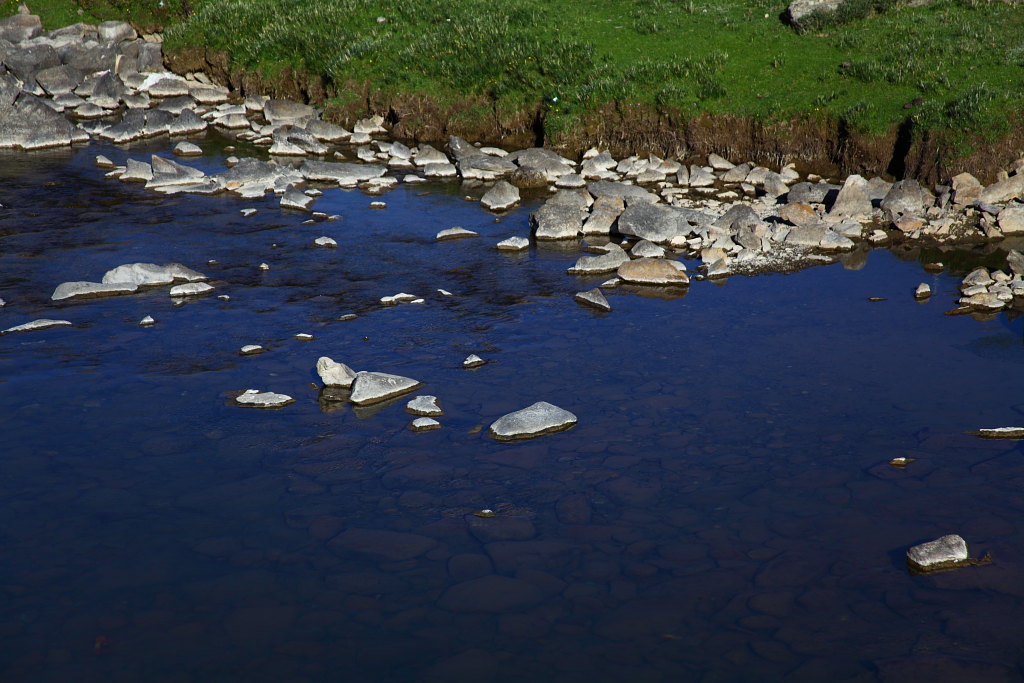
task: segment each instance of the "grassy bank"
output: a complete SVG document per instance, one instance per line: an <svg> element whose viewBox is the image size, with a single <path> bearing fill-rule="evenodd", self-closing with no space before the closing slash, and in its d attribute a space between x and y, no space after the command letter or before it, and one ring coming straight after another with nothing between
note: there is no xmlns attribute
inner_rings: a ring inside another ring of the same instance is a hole
<svg viewBox="0 0 1024 683"><path fill-rule="evenodd" d="M934 0L927 8L891 7L883 14L798 33L779 20L786 4L777 0L597 0L585 4L562 0L489 0L374 2L363 0L167 0L161 9L155 0L45 0L31 5L51 25L64 22L81 6L87 19L119 15L167 24L166 39L170 50L200 46L226 51L233 67L274 77L284 66L323 78L328 96L345 100L344 84L361 83L378 95L417 94L448 102L469 96L492 104L495 111L541 111L549 140L571 130L601 106L614 103L619 109L638 106L671 113L676 120L706 114L748 117L760 122L821 118L839 122L843 130L882 134L901 126L919 136L940 131L963 154L1006 133L1012 116L1024 103L1024 11L993 1ZM15 3L3 0L0 10L11 14Z"/></svg>

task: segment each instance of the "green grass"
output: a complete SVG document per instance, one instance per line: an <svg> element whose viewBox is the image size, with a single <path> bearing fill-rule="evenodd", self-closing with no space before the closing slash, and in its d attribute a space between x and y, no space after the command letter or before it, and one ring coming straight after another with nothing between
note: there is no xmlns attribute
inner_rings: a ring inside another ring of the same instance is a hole
<svg viewBox="0 0 1024 683"><path fill-rule="evenodd" d="M378 92L426 94L447 101L466 95L488 98L504 111L543 107L548 125L558 130L572 127L584 114L612 101L621 105L644 103L685 115L705 113L748 116L767 121L804 117L842 118L848 128L864 132L886 132L910 117L918 129L999 135L1024 99L1024 11L996 2L937 0L921 9L893 6L886 0L858 0L839 22L798 33L778 19L786 4L776 0L595 0L584 4L567 0L408 0L389 2L352 0L167 0L156 18L168 24L167 47L208 46L229 51L234 66L274 73L283 63L338 83L365 82ZM81 0L87 14L108 19L111 12L153 17L156 3L133 0ZM68 22L71 0L47 0L33 4L51 26L57 17ZM13 11L14 2L2 0L0 10Z"/></svg>

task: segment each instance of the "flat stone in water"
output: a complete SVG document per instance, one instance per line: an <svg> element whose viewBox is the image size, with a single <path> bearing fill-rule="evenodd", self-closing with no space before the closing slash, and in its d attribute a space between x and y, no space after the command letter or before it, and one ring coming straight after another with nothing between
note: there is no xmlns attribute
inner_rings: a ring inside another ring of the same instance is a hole
<svg viewBox="0 0 1024 683"><path fill-rule="evenodd" d="M1024 440L1024 427L1001 427L999 428L984 428L968 432L969 433L982 438L995 439L1001 439Z"/></svg>
<svg viewBox="0 0 1024 683"><path fill-rule="evenodd" d="M264 352L265 348L259 345L246 345L241 347L239 351L240 354L245 356L250 355L255 355Z"/></svg>
<svg viewBox="0 0 1024 683"><path fill-rule="evenodd" d="M319 247L330 248L337 248L338 246L337 242L333 238L326 236L322 236L314 239L314 245Z"/></svg>
<svg viewBox="0 0 1024 683"><path fill-rule="evenodd" d="M476 237L480 234L457 226L439 231L436 236L436 241L441 241L464 238Z"/></svg>
<svg viewBox="0 0 1024 683"><path fill-rule="evenodd" d="M686 273L681 271L664 259L641 258L623 263L617 270L618 277L629 283L647 285L658 285L685 286L689 284L689 279Z"/></svg>
<svg viewBox="0 0 1024 683"><path fill-rule="evenodd" d="M462 366L465 368L473 368L481 366L487 363L487 362L479 356L475 354L471 354L464 359Z"/></svg>
<svg viewBox="0 0 1024 683"><path fill-rule="evenodd" d="M133 263L119 266L106 272L101 280L103 284L129 283L141 286L155 286L171 284L177 281L194 282L205 280L206 276L179 263L173 263L162 266L150 263Z"/></svg>
<svg viewBox="0 0 1024 683"><path fill-rule="evenodd" d="M95 298L135 293L139 289L136 284L124 283L105 284L101 283L78 281L80 282L66 282L58 285L50 298L54 301Z"/></svg>
<svg viewBox="0 0 1024 683"><path fill-rule="evenodd" d="M442 426L439 422L429 417L420 417L410 422L410 429L415 432L429 431L438 429Z"/></svg>
<svg viewBox="0 0 1024 683"><path fill-rule="evenodd" d="M170 291L170 297L182 297L203 295L213 291L215 289L210 285L203 282L196 282L173 286Z"/></svg>
<svg viewBox="0 0 1024 683"><path fill-rule="evenodd" d="M435 396L424 395L415 397L406 404L406 411L411 414L421 416L434 417L441 416L443 412L439 405Z"/></svg>
<svg viewBox="0 0 1024 683"><path fill-rule="evenodd" d="M603 293L598 288L593 289L575 294L574 299L577 303L604 311L611 311L611 307Z"/></svg>
<svg viewBox="0 0 1024 683"><path fill-rule="evenodd" d="M384 373L363 371L357 373L352 385L351 401L356 405L368 405L380 402L413 391L423 384L411 378Z"/></svg>
<svg viewBox="0 0 1024 683"><path fill-rule="evenodd" d="M541 401L521 410L510 413L496 420L490 427L488 433L498 441L508 441L532 438L569 429L576 424L577 418L574 414L549 403Z"/></svg>
<svg viewBox="0 0 1024 683"><path fill-rule="evenodd" d="M264 392L254 389L249 389L244 392L234 400L238 405L246 407L267 408L277 408L295 402L292 397L282 394L271 392Z"/></svg>
<svg viewBox="0 0 1024 683"><path fill-rule="evenodd" d="M496 249L503 251L519 251L527 249L529 246L529 240L526 238L515 236L501 241L496 244Z"/></svg>
<svg viewBox="0 0 1024 683"><path fill-rule="evenodd" d="M0 335L11 333L41 330L61 326L69 326L73 325L70 321L49 319L38 319L33 321L9 328L2 331Z"/></svg>
<svg viewBox="0 0 1024 683"><path fill-rule="evenodd" d="M965 562L969 559L967 545L964 539L958 535L952 534L910 548L907 552L907 562L914 569L920 571L932 571L949 568Z"/></svg>

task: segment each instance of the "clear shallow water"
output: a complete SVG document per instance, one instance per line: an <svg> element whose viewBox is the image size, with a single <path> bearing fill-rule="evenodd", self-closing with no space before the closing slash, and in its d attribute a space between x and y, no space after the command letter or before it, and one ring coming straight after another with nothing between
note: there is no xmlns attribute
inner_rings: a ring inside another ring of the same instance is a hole
<svg viewBox="0 0 1024 683"><path fill-rule="evenodd" d="M517 256L492 249L499 238L527 234L528 205L497 222L451 185L399 186L376 212L363 192L330 190L313 207L343 218L308 226L270 201L159 196L103 177L92 158L166 153L166 143L0 157L0 275L0 328L42 317L67 318L76 327L0 337L0 636L0 671L6 680L58 681L765 680L1014 680L1021 676L1024 461L1018 442L982 441L963 430L1020 424L1024 352L1021 320L946 317L960 279L875 250L856 272L835 264L794 274L693 283L685 297L668 299L611 291L612 314L598 314L574 304L571 294L602 281L565 276L578 251L543 245ZM322 354L364 369L414 376L445 408L441 431L414 435L402 399L381 408L359 410L321 398L313 365ZM108 268L131 261L180 262L206 273L229 302L208 297L174 308L164 288L129 297L53 305L49 294L62 280L97 280ZM496 417L542 399L577 413L580 423L568 432L520 444L498 444L482 433ZM901 559L908 545L959 532L976 552L992 551L995 564L931 577L910 577ZM235 408L229 393L251 387L289 393L297 402L276 412ZM376 300L403 290L426 297L424 306L381 307ZM436 231L457 225L481 232L482 238L435 244ZM921 305L910 294L922 280L937 293ZM476 371L459 367L470 352L492 361ZM268 347L264 355L240 357L237 348L254 342ZM903 471L885 464L898 454L918 459ZM339 240L337 251L312 247L320 234ZM470 516L483 507L500 512L492 521ZM190 163L219 170L221 155ZM159 321L152 329L136 325L147 314Z"/></svg>

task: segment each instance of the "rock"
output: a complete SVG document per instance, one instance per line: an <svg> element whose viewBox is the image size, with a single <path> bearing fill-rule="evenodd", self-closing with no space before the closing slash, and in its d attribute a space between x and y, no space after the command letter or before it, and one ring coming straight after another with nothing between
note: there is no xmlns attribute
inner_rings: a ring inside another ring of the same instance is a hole
<svg viewBox="0 0 1024 683"><path fill-rule="evenodd" d="M128 22L122 21L104 21L97 26L98 38L100 42L111 43L116 43L128 40L135 40L138 36L134 28Z"/></svg>
<svg viewBox="0 0 1024 683"><path fill-rule="evenodd" d="M920 283L916 288L914 292L914 297L919 300L929 298L932 294L930 286L926 283Z"/></svg>
<svg viewBox="0 0 1024 683"><path fill-rule="evenodd" d="M972 204L979 199L984 188L978 179L969 173L965 172L951 178L952 200L955 205L965 206Z"/></svg>
<svg viewBox="0 0 1024 683"><path fill-rule="evenodd" d="M423 385L418 381L405 377L383 373L362 371L357 373L352 383L352 390L351 401L356 405L368 405L376 403L410 392Z"/></svg>
<svg viewBox="0 0 1024 683"><path fill-rule="evenodd" d="M1014 205L1002 209L998 214L998 226L1000 231L1005 235L1009 235L1024 234L1024 205Z"/></svg>
<svg viewBox="0 0 1024 683"><path fill-rule="evenodd" d="M691 165L689 173L689 186L695 188L710 187L714 185L715 181L715 177L710 171L705 168Z"/></svg>
<svg viewBox="0 0 1024 683"><path fill-rule="evenodd" d="M205 179L205 174L201 171L168 159L153 155L151 161L153 176L146 184L146 188L154 188L178 185L190 185L195 184Z"/></svg>
<svg viewBox="0 0 1024 683"><path fill-rule="evenodd" d="M1001 439L1024 440L1024 427L1001 427L999 428L984 428L969 432L971 434L982 438L995 439Z"/></svg>
<svg viewBox="0 0 1024 683"><path fill-rule="evenodd" d="M538 402L528 407L508 414L500 418L490 425L488 434L499 441L508 441L532 438L569 429L576 424L577 420L576 416L565 410L546 402Z"/></svg>
<svg viewBox="0 0 1024 683"><path fill-rule="evenodd" d="M38 71L35 75L35 79L45 92L51 96L71 93L82 84L84 77L82 70L63 64Z"/></svg>
<svg viewBox="0 0 1024 683"><path fill-rule="evenodd" d="M826 252L843 251L849 251L855 248L855 243L850 239L831 230L827 230L818 245L821 250Z"/></svg>
<svg viewBox="0 0 1024 683"><path fill-rule="evenodd" d="M438 232L435 237L436 241L444 241L465 238L476 237L480 234L457 226L451 228L445 229Z"/></svg>
<svg viewBox="0 0 1024 683"><path fill-rule="evenodd" d="M237 405L246 407L265 408L278 408L294 402L292 397L282 394L271 392L264 392L254 389L248 389L234 399Z"/></svg>
<svg viewBox="0 0 1024 683"><path fill-rule="evenodd" d="M789 231L785 238L785 243L791 246L817 248L830 230L822 223L813 223L797 227Z"/></svg>
<svg viewBox="0 0 1024 683"><path fill-rule="evenodd" d="M305 130L319 140L323 142L334 143L340 143L346 141L351 137L352 133L342 127L319 120L310 120L304 126Z"/></svg>
<svg viewBox="0 0 1024 683"><path fill-rule="evenodd" d="M574 173L566 173L555 179L555 187L562 189L577 189L586 187L587 183L585 179L582 175Z"/></svg>
<svg viewBox="0 0 1024 683"><path fill-rule="evenodd" d="M800 202L793 202L783 205L779 210L779 217L791 224L795 226L802 226L810 224L817 223L819 219L817 214L810 205Z"/></svg>
<svg viewBox="0 0 1024 683"><path fill-rule="evenodd" d="M80 281L78 282L66 282L58 285L50 298L54 301L59 301L77 299L98 298L110 296L129 294L136 292L138 288L135 284L124 283L108 284Z"/></svg>
<svg viewBox="0 0 1024 683"><path fill-rule="evenodd" d="M439 405L437 397L426 395L422 395L414 398L407 403L405 408L407 412L414 415L430 417L437 417L443 415L443 411Z"/></svg>
<svg viewBox="0 0 1024 683"><path fill-rule="evenodd" d="M681 271L670 262L664 259L654 259L644 258L623 263L617 270L617 276L627 283L646 285L671 286L685 286L689 284L689 279L686 273Z"/></svg>
<svg viewBox="0 0 1024 683"><path fill-rule="evenodd" d="M0 20L0 40L5 40L16 44L22 41L31 39L40 35L42 31L42 24L39 16L28 14L19 13Z"/></svg>
<svg viewBox="0 0 1024 683"><path fill-rule="evenodd" d="M138 325L145 327L151 326L156 324L156 320L151 316L147 315L139 321Z"/></svg>
<svg viewBox="0 0 1024 683"><path fill-rule="evenodd" d="M855 174L848 176L829 211L829 215L835 217L870 218L872 211L872 206L868 188L868 182L859 175Z"/></svg>
<svg viewBox="0 0 1024 683"><path fill-rule="evenodd" d="M245 345L240 348L239 354L245 356L253 355L257 355L264 352L266 349L260 345Z"/></svg>
<svg viewBox="0 0 1024 683"><path fill-rule="evenodd" d="M358 374L346 365L342 363L335 362L330 358L325 356L319 358L316 365L317 372L321 380L325 386L335 387L350 388Z"/></svg>
<svg viewBox="0 0 1024 683"><path fill-rule="evenodd" d="M844 4L846 0L792 0L785 13L785 21L798 29L810 28L812 19L835 14Z"/></svg>
<svg viewBox="0 0 1024 683"><path fill-rule="evenodd" d="M493 211L502 211L510 208L520 202L520 194L518 189L504 180L500 180L489 190L484 194L480 201L481 205L486 209Z"/></svg>
<svg viewBox="0 0 1024 683"><path fill-rule="evenodd" d="M934 198L928 191L923 188L917 180L911 179L896 181L881 201L880 208L893 216L902 214L917 215L923 214L926 208L932 205Z"/></svg>
<svg viewBox="0 0 1024 683"><path fill-rule="evenodd" d="M524 609L542 601L544 596L540 588L526 581L494 574L460 583L448 589L438 601L438 607L455 612L476 612L502 614Z"/></svg>
<svg viewBox="0 0 1024 683"><path fill-rule="evenodd" d="M716 259L709 264L707 269L706 278L713 279L727 277L733 273L732 269L730 265L730 261L727 256L723 256Z"/></svg>
<svg viewBox="0 0 1024 683"><path fill-rule="evenodd" d="M387 168L381 164L344 163L317 161L310 160L303 163L299 170L306 179L314 181L329 181L336 182L343 187L354 187L359 183L383 176L387 172Z"/></svg>
<svg viewBox="0 0 1024 683"><path fill-rule="evenodd" d="M1017 251L1011 249L1008 253L1007 258L1007 262L1012 272L1016 275L1020 276L1024 275L1024 255Z"/></svg>
<svg viewBox="0 0 1024 683"><path fill-rule="evenodd" d="M179 156L187 157L192 156L202 156L203 151L199 146L187 141L181 141L173 149L173 153Z"/></svg>
<svg viewBox="0 0 1024 683"><path fill-rule="evenodd" d="M410 429L415 432L431 431L432 430L440 429L441 425L438 421L428 417L421 417L414 420L410 423Z"/></svg>
<svg viewBox="0 0 1024 683"><path fill-rule="evenodd" d="M203 295L213 291L215 289L210 285L203 282L194 282L175 286L170 289L170 297L182 297Z"/></svg>
<svg viewBox="0 0 1024 683"><path fill-rule="evenodd" d="M665 254L665 249L647 240L641 240L632 247L630 251L632 256L638 258L664 258Z"/></svg>
<svg viewBox="0 0 1024 683"><path fill-rule="evenodd" d="M479 367L487 363L487 362L479 356L475 354L472 354L465 358L461 366L466 369Z"/></svg>
<svg viewBox="0 0 1024 683"><path fill-rule="evenodd" d="M909 566L916 571L928 572L951 568L966 563L969 558L967 545L963 538L958 535L952 534L910 548L907 552L906 558Z"/></svg>
<svg viewBox="0 0 1024 683"><path fill-rule="evenodd" d="M445 162L443 163L437 163L429 164L423 167L423 173L426 178L445 178L457 176L458 172L456 166L450 163Z"/></svg>
<svg viewBox="0 0 1024 683"><path fill-rule="evenodd" d="M179 263L166 264L162 266L150 263L133 263L119 266L106 272L101 280L103 284L111 284L130 283L141 287L167 285L176 282L197 282L207 280L206 276Z"/></svg>
<svg viewBox="0 0 1024 683"><path fill-rule="evenodd" d="M612 181L599 181L588 184L587 191L596 199L603 197L618 197L624 199L627 205L644 203L653 204L658 202L658 196L638 186Z"/></svg>
<svg viewBox="0 0 1024 683"><path fill-rule="evenodd" d="M121 174L120 179L125 182L149 182L153 176L152 167L147 163L128 158L126 161L125 171Z"/></svg>
<svg viewBox="0 0 1024 683"><path fill-rule="evenodd" d="M496 249L503 251L520 251L529 248L530 243L528 239L522 237L514 236L501 241L496 244Z"/></svg>
<svg viewBox="0 0 1024 683"><path fill-rule="evenodd" d="M369 135L386 133L387 129L383 125L384 121L384 117L380 115L375 115L370 117L363 119L357 121L353 128L353 133L360 133Z"/></svg>
<svg viewBox="0 0 1024 683"><path fill-rule="evenodd" d="M416 166L423 167L434 164L449 164L450 161L446 155L428 144L420 144L413 159Z"/></svg>
<svg viewBox="0 0 1024 683"><path fill-rule="evenodd" d="M598 255L580 257L574 265L568 269L567 273L576 275L597 274L611 272L617 270L620 266L629 261L629 257L626 253L618 244L611 242L606 247L606 253Z"/></svg>
<svg viewBox="0 0 1024 683"><path fill-rule="evenodd" d="M549 201L541 207L530 216L530 221L536 240L544 240L576 239L582 228L583 217L579 208Z"/></svg>
<svg viewBox="0 0 1024 683"><path fill-rule="evenodd" d="M1002 204L1012 200L1021 198L1024 193L1024 174L1018 174L1003 180L999 181L984 188L978 197L979 202L994 204Z"/></svg>
<svg viewBox="0 0 1024 683"><path fill-rule="evenodd" d="M508 177L508 182L518 188L529 189L534 189L546 187L549 183L548 177L542 170L530 167L521 166Z"/></svg>
<svg viewBox="0 0 1024 683"><path fill-rule="evenodd" d="M308 196L293 185L289 185L280 199L280 207L283 209L292 209L307 212L311 212L314 198Z"/></svg>
<svg viewBox="0 0 1024 683"><path fill-rule="evenodd" d="M690 225L683 214L675 208L663 205L645 204L629 204L617 220L617 229L620 234L638 237L655 243L666 244L676 237L688 235L691 231Z"/></svg>
<svg viewBox="0 0 1024 683"><path fill-rule="evenodd" d="M421 556L435 547L438 543L434 539L420 535L380 529L350 528L337 536L327 544L331 550L343 556L348 555L353 552L368 555L378 559L396 562L412 559Z"/></svg>
<svg viewBox="0 0 1024 683"><path fill-rule="evenodd" d="M312 106L285 99L268 99L263 106L263 114L271 126L278 127L284 125L301 125L309 120L319 119L319 114Z"/></svg>
<svg viewBox="0 0 1024 683"><path fill-rule="evenodd" d="M41 330L61 326L72 326L71 321L48 319L39 319L19 325L3 330L0 335L12 333Z"/></svg>
<svg viewBox="0 0 1024 683"><path fill-rule="evenodd" d="M708 157L708 163L715 171L727 171L735 167L735 165L718 154L712 153Z"/></svg>
<svg viewBox="0 0 1024 683"><path fill-rule="evenodd" d="M22 91L12 105L4 106L0 100L0 148L20 148L28 150L64 146L77 142L87 141L90 137L82 129L70 122L39 98Z"/></svg>
<svg viewBox="0 0 1024 683"><path fill-rule="evenodd" d="M967 286L978 286L987 287L995 282L991 276L987 268L983 267L978 267L971 271L962 281L962 285Z"/></svg>
<svg viewBox="0 0 1024 683"><path fill-rule="evenodd" d="M313 241L314 245L323 248L338 248L338 243L333 238L326 236L320 236Z"/></svg>
<svg viewBox="0 0 1024 683"><path fill-rule="evenodd" d="M611 311L611 307L603 293L597 287L590 290L574 294L574 300L581 305L588 306L604 311Z"/></svg>

